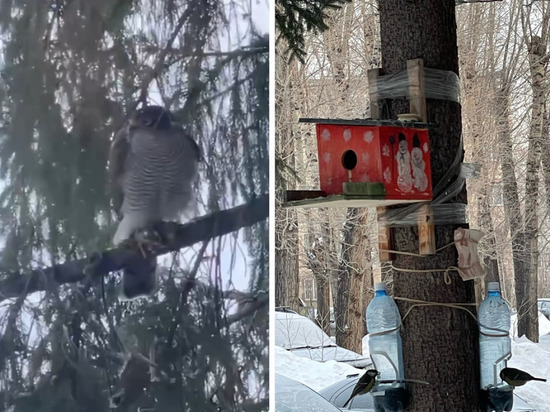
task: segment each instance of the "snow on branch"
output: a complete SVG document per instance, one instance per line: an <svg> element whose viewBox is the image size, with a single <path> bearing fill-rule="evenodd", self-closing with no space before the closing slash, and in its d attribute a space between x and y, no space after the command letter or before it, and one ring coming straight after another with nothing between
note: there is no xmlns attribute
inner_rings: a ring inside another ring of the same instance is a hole
<svg viewBox="0 0 550 412"><path fill-rule="evenodd" d="M124 268L126 263L131 261L139 251L120 246L85 258L54 265L46 268L36 269L26 273L8 273L3 275L0 281L0 302L6 299L45 290L56 287L60 284L78 282L90 275L90 268L93 268L92 275L97 276ZM245 204L230 209L217 212L204 216L185 224L180 224L173 222L164 222L157 228L158 232L169 239L164 245L152 251L153 255L158 256L190 246L196 243L227 234L267 219L269 214L269 195L264 194Z"/></svg>

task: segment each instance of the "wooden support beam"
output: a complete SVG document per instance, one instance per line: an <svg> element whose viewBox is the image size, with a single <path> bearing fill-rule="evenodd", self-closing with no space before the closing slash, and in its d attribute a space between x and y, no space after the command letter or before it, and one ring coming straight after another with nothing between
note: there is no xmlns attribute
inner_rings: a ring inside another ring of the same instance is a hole
<svg viewBox="0 0 550 412"><path fill-rule="evenodd" d="M307 199L313 199L321 197L326 197L326 192L319 190L287 190L285 193L285 201L288 202Z"/></svg>
<svg viewBox="0 0 550 412"><path fill-rule="evenodd" d="M392 244L391 231L386 222L384 215L386 211L386 207L377 207L378 237L379 256L380 262L387 262L393 260L393 255L386 250L392 250Z"/></svg>
<svg viewBox="0 0 550 412"><path fill-rule="evenodd" d="M378 98L378 86L377 84L380 73L380 69L376 68L374 69L369 69L367 73L368 73L369 94L371 118L374 119L380 119L380 108Z"/></svg>
<svg viewBox="0 0 550 412"><path fill-rule="evenodd" d="M425 92L424 69L424 64L422 59L407 60L407 70L409 86L409 95L410 113L416 114L420 116L423 122L427 122L427 114Z"/></svg>
<svg viewBox="0 0 550 412"><path fill-rule="evenodd" d="M419 255L432 255L436 254L435 239L435 235L433 221L433 212L430 205L426 204L421 206L418 212L418 223L419 245Z"/></svg>

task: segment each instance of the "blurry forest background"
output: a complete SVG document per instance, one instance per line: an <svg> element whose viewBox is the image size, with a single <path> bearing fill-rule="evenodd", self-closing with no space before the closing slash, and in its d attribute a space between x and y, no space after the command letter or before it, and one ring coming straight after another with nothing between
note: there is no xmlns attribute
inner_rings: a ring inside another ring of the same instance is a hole
<svg viewBox="0 0 550 412"><path fill-rule="evenodd" d="M33 269L80 258L108 249L117 223L107 194L107 157L111 137L143 96L149 103L165 106L192 132L204 155L196 190L197 209L193 214L202 215L237 206L268 192L268 51L267 22L259 28L256 13L267 13L267 3L230 0L222 2L203 0L47 0L1 0L0 5L0 373L0 411L108 411L110 400L121 411L241 410L256 411L267 410L268 388L267 310L268 270L268 226L266 221L194 247L166 259L159 292L149 299L122 302L117 299L117 274L106 275L102 281L60 285L51 282L47 291L6 299L1 287L4 281ZM262 300L261 310L240 312L257 299Z"/></svg>
<svg viewBox="0 0 550 412"><path fill-rule="evenodd" d="M510 0L503 2L461 4L456 5L465 161L480 165L480 177L467 180L469 221L471 229L479 229L487 233L478 246L487 273L485 280L476 279L479 299L484 281L500 281L505 298L523 313L537 304L537 297L550 297L550 145L547 110L550 8L547 2ZM278 41L276 52L276 134L277 190L319 188L315 130L314 124L298 123L298 118L369 118L370 110L367 70L381 67L379 20L376 2L353 1L336 10L325 9L327 30L305 32L304 55L288 60L286 39ZM317 321L329 333L329 308L334 306L337 344L362 353L361 339L365 333L365 309L373 293L373 279L391 281L390 270L378 260L376 209L283 209L278 195L276 215L276 306L289 306L298 311L301 304L317 307ZM520 333L538 342L538 327L525 316L519 323Z"/></svg>

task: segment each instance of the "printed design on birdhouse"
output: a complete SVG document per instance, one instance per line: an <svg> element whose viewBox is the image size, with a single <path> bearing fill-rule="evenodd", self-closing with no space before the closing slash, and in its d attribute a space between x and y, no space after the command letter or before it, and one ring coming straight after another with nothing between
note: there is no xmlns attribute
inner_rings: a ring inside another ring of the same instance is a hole
<svg viewBox="0 0 550 412"><path fill-rule="evenodd" d="M380 136L382 151L383 176L388 198L398 198L431 199L431 176L429 142L429 135L427 130L402 127L381 127Z"/></svg>
<svg viewBox="0 0 550 412"><path fill-rule="evenodd" d="M368 130L369 131L366 131L363 137L363 139L366 141L364 142L370 143L372 142L374 137L374 133L372 131Z"/></svg>
<svg viewBox="0 0 550 412"><path fill-rule="evenodd" d="M392 175L391 170L389 167L386 167L383 174L384 178L384 182L386 183L390 183L392 179Z"/></svg>
<svg viewBox="0 0 550 412"><path fill-rule="evenodd" d="M428 184L428 180L425 171L425 163L423 159L423 154L420 148L420 141L416 133L413 137L413 148L411 152L412 164L412 168L414 183L414 187L421 192L426 190Z"/></svg>
<svg viewBox="0 0 550 412"><path fill-rule="evenodd" d="M351 130L349 129L345 129L343 133L343 137L345 142L348 143L352 136Z"/></svg>
<svg viewBox="0 0 550 412"><path fill-rule="evenodd" d="M325 128L322 132L321 134L321 138L325 141L329 141L331 137L330 131L329 130Z"/></svg>
<svg viewBox="0 0 550 412"><path fill-rule="evenodd" d="M409 145L406 138L404 134L400 132L398 135L398 151L395 157L397 164L398 175L397 180L397 184L400 191L404 193L408 193L412 191L413 181L411 173L411 161L409 149Z"/></svg>

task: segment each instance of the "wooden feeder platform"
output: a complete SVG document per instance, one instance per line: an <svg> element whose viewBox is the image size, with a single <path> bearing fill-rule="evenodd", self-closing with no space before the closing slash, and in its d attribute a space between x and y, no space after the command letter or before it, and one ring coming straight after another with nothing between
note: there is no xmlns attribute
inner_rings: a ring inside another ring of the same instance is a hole
<svg viewBox="0 0 550 412"><path fill-rule="evenodd" d="M323 192L317 191L295 191L286 191L286 200L282 206L289 208L335 208L358 207L376 207L400 204L408 204L413 203L409 200L389 200L372 196L344 195L337 195L323 196ZM420 202L421 200L416 201Z"/></svg>

